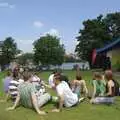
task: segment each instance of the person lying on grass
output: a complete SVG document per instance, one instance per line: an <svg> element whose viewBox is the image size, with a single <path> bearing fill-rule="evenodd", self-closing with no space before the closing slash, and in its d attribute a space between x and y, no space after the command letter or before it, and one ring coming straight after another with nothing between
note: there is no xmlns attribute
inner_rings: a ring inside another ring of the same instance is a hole
<svg viewBox="0 0 120 120"><path fill-rule="evenodd" d="M35 109L37 113L41 115L45 115L46 114L45 112L40 110L41 107L48 102L51 98L51 96L47 93L41 94L43 95L39 94L41 95L38 94L36 89L34 85L30 82L31 80L30 81L31 77L31 74L28 72L24 72L24 76L23 74L24 80L25 82L19 85L18 90L18 94L14 104L12 107L7 108L7 110L14 110L19 104L27 108Z"/></svg>
<svg viewBox="0 0 120 120"><path fill-rule="evenodd" d="M72 91L67 83L68 82L63 81L61 76L59 73L57 76L57 73L54 77L54 81L56 88L56 90L58 98L58 108L57 109L53 109L52 112L58 112L62 111L64 105L66 107L71 107L77 105L79 101L78 95L72 92Z"/></svg>
<svg viewBox="0 0 120 120"><path fill-rule="evenodd" d="M107 80L106 83L107 81L106 86L106 92L104 96L93 98L90 102L94 104L99 104L103 103L106 104L110 104L114 103L114 97L116 92L116 88L115 81L113 79L112 71L111 70L107 70L106 72L105 70L105 79Z"/></svg>

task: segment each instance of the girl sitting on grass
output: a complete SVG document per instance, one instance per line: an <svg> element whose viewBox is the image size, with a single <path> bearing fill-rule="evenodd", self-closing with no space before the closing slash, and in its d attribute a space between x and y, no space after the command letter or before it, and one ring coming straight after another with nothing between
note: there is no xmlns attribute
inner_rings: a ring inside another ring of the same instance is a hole
<svg viewBox="0 0 120 120"><path fill-rule="evenodd" d="M94 75L94 77L92 83L94 89L93 92L92 99L99 96L104 96L106 91L106 83L102 76L99 72L95 72Z"/></svg>
<svg viewBox="0 0 120 120"><path fill-rule="evenodd" d="M80 94L83 93L84 93L85 96L89 95L88 94L88 89L87 89L85 80L83 80L80 74L77 74L76 77L76 79L72 81L71 86L72 91L77 94L80 99Z"/></svg>
<svg viewBox="0 0 120 120"><path fill-rule="evenodd" d="M112 71L108 70L106 71L105 72L105 78L107 83L106 84L106 93L104 93L105 91L105 87L103 87L104 83L100 84L100 87L98 83L96 83L96 90L99 96L96 96L97 94L96 95L94 91L93 97L90 102L96 104L102 104L102 103L106 104L110 104L114 103L115 90L116 88L115 87L115 83L113 79ZM99 77L97 74L97 79ZM99 92L100 90L100 94Z"/></svg>

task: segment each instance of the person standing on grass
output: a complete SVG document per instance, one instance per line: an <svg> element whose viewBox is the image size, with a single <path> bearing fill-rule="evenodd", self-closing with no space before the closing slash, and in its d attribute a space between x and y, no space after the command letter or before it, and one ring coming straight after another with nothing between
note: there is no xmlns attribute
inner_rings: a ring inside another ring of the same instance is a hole
<svg viewBox="0 0 120 120"><path fill-rule="evenodd" d="M40 110L41 107L48 102L51 98L51 96L47 93L45 93L42 95L37 94L37 91L34 85L30 82L31 76L32 75L28 72L24 72L24 76L23 74L24 80L25 82L19 85L18 90L18 94L15 102L13 106L6 109L9 110L14 110L19 104L20 102L20 105L25 106L23 107L28 108L35 109L37 113L41 115L45 115L46 114L45 112Z"/></svg>
<svg viewBox="0 0 120 120"><path fill-rule="evenodd" d="M102 104L102 103L106 104L110 104L114 103L114 97L116 92L116 88L115 83L113 79L112 71L111 70L107 70L106 72L105 70L105 79L107 80L106 87L106 94L105 95L100 97L100 96L97 97L92 99L90 102L94 104Z"/></svg>
<svg viewBox="0 0 120 120"><path fill-rule="evenodd" d="M61 75L55 75L54 82L58 98L58 103L59 105L57 109L53 109L52 112L58 112L62 111L64 105L66 107L71 107L77 105L79 101L79 99L77 95L78 94L73 93L68 84L64 81L62 81L62 79Z"/></svg>

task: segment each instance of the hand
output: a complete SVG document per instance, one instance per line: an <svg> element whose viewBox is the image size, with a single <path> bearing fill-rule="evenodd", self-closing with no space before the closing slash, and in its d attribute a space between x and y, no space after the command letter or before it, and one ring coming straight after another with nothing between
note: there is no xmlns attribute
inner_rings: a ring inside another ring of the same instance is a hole
<svg viewBox="0 0 120 120"><path fill-rule="evenodd" d="M58 109L53 109L52 112L60 112L60 110Z"/></svg>
<svg viewBox="0 0 120 120"><path fill-rule="evenodd" d="M10 108L6 108L6 111L10 111L16 109L13 107L8 107Z"/></svg>
<svg viewBox="0 0 120 120"><path fill-rule="evenodd" d="M46 115L46 112L44 111L39 111L38 114L41 115Z"/></svg>

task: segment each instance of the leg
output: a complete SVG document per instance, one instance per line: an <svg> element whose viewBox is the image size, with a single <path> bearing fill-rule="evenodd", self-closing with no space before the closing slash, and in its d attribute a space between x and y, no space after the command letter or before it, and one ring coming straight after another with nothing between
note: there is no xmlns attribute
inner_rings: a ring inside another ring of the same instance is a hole
<svg viewBox="0 0 120 120"><path fill-rule="evenodd" d="M42 95L38 98L38 106L41 107L48 102L51 98L50 94L48 93L46 93Z"/></svg>

